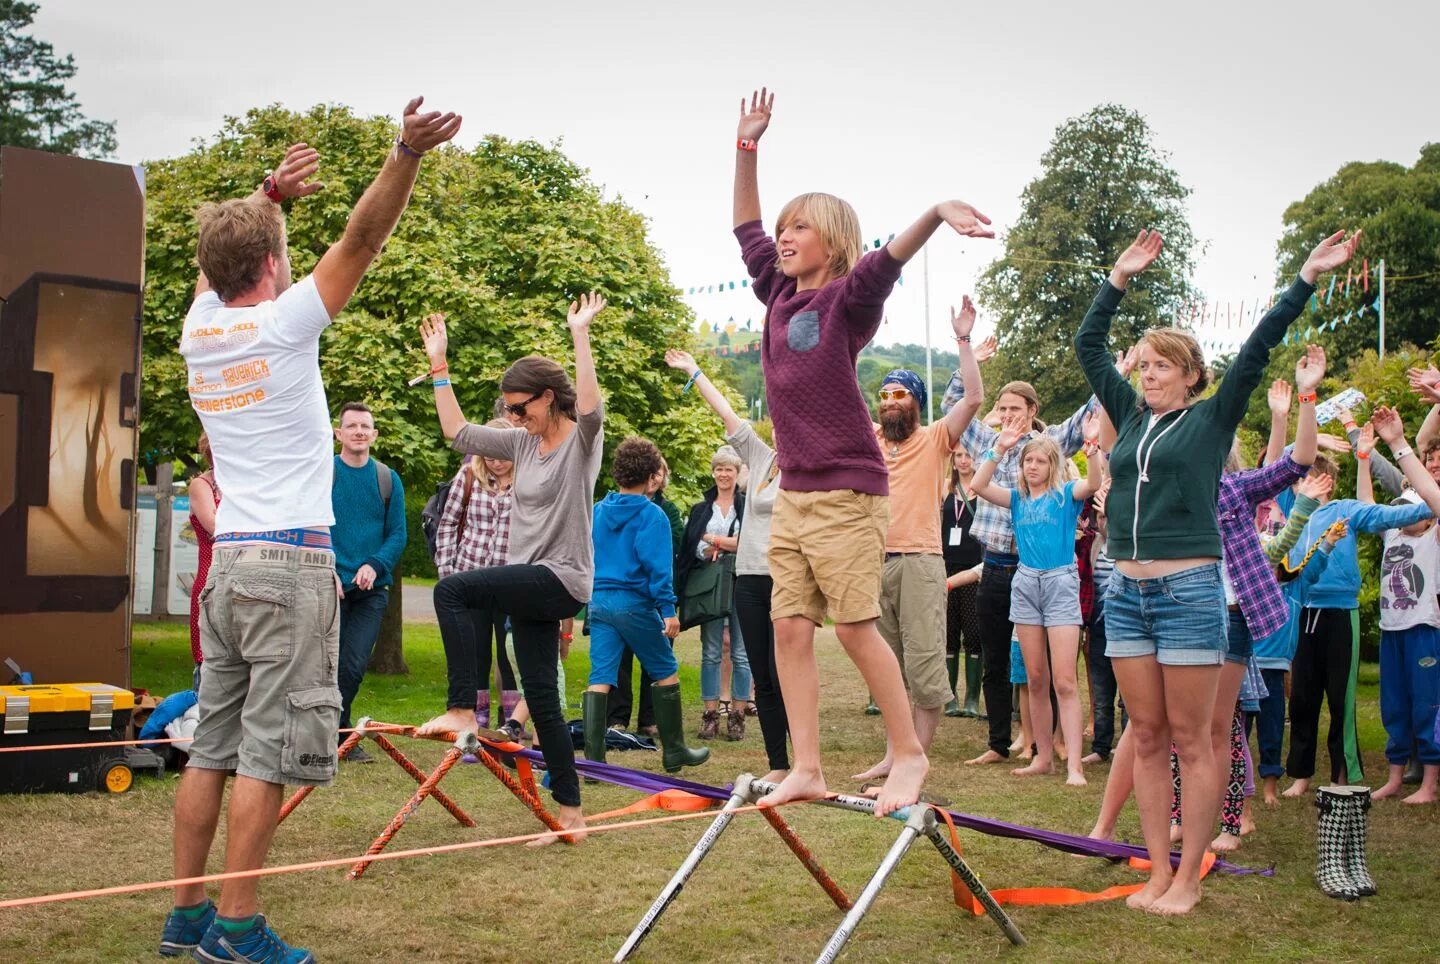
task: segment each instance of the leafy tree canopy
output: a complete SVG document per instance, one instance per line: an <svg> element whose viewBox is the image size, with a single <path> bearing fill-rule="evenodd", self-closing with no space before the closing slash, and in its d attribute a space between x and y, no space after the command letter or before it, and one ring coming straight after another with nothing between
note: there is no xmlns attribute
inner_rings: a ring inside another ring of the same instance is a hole
<svg viewBox="0 0 1440 964"><path fill-rule="evenodd" d="M51 45L28 34L39 4L0 0L0 144L91 157L103 157L115 153L115 123L89 120L81 113L74 94L66 89L66 84L77 72L73 56L57 57Z"/></svg>

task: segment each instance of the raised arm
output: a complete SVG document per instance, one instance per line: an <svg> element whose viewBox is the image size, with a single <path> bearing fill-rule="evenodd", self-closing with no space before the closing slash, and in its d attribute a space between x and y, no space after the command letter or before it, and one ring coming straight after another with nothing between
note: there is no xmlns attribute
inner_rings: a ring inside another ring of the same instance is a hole
<svg viewBox="0 0 1440 964"><path fill-rule="evenodd" d="M1326 473L1312 477L1308 476L1300 481L1294 504L1287 517L1285 527L1263 547L1267 558L1271 564L1278 564L1287 557L1290 551L1297 543L1310 517L1319 503L1333 489L1334 479Z"/></svg>
<svg viewBox="0 0 1440 964"><path fill-rule="evenodd" d="M1374 504L1375 502L1371 462L1376 439L1372 423L1358 430L1354 448L1357 472L1356 487L1356 501Z"/></svg>
<svg viewBox="0 0 1440 964"><path fill-rule="evenodd" d="M664 360L668 366L686 373L690 378L690 383L696 387L703 399L720 418L724 426L727 436L732 435L745 423L735 412L723 394L708 378L689 353L676 349L666 350Z"/></svg>
<svg viewBox="0 0 1440 964"><path fill-rule="evenodd" d="M1111 323L1130 279L1154 262L1163 248L1163 239L1157 231L1141 231L1134 242L1118 259L1107 280L1103 282L1074 339L1077 356L1088 383L1117 429L1135 406L1137 395L1127 379L1117 371L1107 345Z"/></svg>
<svg viewBox="0 0 1440 964"><path fill-rule="evenodd" d="M736 163L734 181L733 226L761 219L757 169L758 141L768 127L773 107L775 95L763 88L758 92L753 92L748 107L742 96L740 107L740 119L737 129Z"/></svg>
<svg viewBox="0 0 1440 964"><path fill-rule="evenodd" d="M1428 472L1418 456L1405 441L1403 424L1397 412L1392 408L1385 406L1377 406L1372 413L1371 422L1376 432L1390 448L1396 465L1404 472L1407 481L1430 509L1432 514L1440 515L1440 485Z"/></svg>
<svg viewBox="0 0 1440 964"><path fill-rule="evenodd" d="M1397 496L1405 487L1405 475L1382 455L1374 450L1374 436L1371 430L1367 462L1373 490L1373 485L1377 483L1386 491ZM1361 441L1362 431L1350 410L1342 407L1337 412L1337 418L1345 428L1347 439L1352 451L1358 452ZM1322 433L1320 437L1321 448L1325 447L1327 437Z"/></svg>
<svg viewBox="0 0 1440 964"><path fill-rule="evenodd" d="M971 343L971 334L976 318L976 310L970 298L967 294L963 299L960 313L951 308L951 325L956 338L960 365L959 371L962 381L968 387L964 396L946 412L943 419L952 446L961 439L963 433L984 402L984 390L978 362Z"/></svg>
<svg viewBox="0 0 1440 964"><path fill-rule="evenodd" d="M433 313L421 323L420 331L434 381L435 404L443 435L448 440L453 440L467 421L461 410L450 383L447 358L448 339L445 317L442 313Z"/></svg>
<svg viewBox="0 0 1440 964"><path fill-rule="evenodd" d="M1277 379L1272 382L1267 398L1271 419L1269 436L1263 458L1263 464L1268 465L1278 461L1282 456L1288 440L1288 417L1292 396L1290 383L1283 379Z"/></svg>
<svg viewBox="0 0 1440 964"><path fill-rule="evenodd" d="M1297 361L1295 382L1299 405L1296 440L1292 453L1292 459L1297 463L1308 468L1315 462L1318 426L1316 416L1317 390L1325 372L1326 360L1324 349L1317 345L1309 345Z"/></svg>
<svg viewBox="0 0 1440 964"><path fill-rule="evenodd" d="M887 249L892 257L903 263L913 258L924 244L941 224L948 224L961 236L980 238L995 238L995 232L988 227L991 223L989 218L964 201L949 200L941 202L929 209L916 221L887 244Z"/></svg>
<svg viewBox="0 0 1440 964"><path fill-rule="evenodd" d="M408 203L423 153L455 137L463 119L455 113L418 112L424 97L416 97L405 106L402 119L402 133L388 154L380 172L355 206L342 236L322 257L314 272L315 284L330 316L336 317L351 297L367 269L383 248Z"/></svg>
<svg viewBox="0 0 1440 964"><path fill-rule="evenodd" d="M566 323L571 331L575 355L576 415L588 415L596 411L600 404L600 394L589 337L589 327L595 316L606 307L607 300L593 292L581 296L579 300L570 304Z"/></svg>
<svg viewBox="0 0 1440 964"><path fill-rule="evenodd" d="M1084 450L1086 457L1087 472L1086 477L1076 482L1072 490L1072 497L1079 502L1089 498L1099 490L1104 480L1103 470L1101 465L1103 458L1097 441L1087 439L1084 445Z"/></svg>
<svg viewBox="0 0 1440 964"><path fill-rule="evenodd" d="M1008 424L994 439L990 449L981 460L971 483L971 488L978 496L998 506L1009 508L1011 503L1011 489L993 483L992 479L999 459L1018 442L1021 433L1018 427Z"/></svg>

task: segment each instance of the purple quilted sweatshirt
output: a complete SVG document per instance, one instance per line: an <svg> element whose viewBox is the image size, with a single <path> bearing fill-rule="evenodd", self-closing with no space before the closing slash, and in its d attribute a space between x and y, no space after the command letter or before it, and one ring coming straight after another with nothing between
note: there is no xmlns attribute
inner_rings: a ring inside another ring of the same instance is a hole
<svg viewBox="0 0 1440 964"><path fill-rule="evenodd" d="M781 488L800 491L850 490L888 496L888 473L856 375L856 361L860 350L874 337L882 321L884 303L900 276L902 265L885 247L863 256L850 273L817 289L796 291L796 281L780 272L776 245L757 220L734 228L756 295L768 308L762 336L762 359L768 408L774 425Z"/></svg>

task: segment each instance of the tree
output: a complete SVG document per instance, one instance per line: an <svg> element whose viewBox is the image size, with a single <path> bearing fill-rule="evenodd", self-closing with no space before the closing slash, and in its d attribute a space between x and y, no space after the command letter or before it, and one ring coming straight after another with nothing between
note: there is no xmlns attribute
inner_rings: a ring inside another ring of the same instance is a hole
<svg viewBox="0 0 1440 964"><path fill-rule="evenodd" d="M81 112L74 94L66 90L65 83L78 72L72 54L58 59L51 45L25 33L39 8L39 4L0 0L0 144L91 157L103 157L115 153L115 123L87 120Z"/></svg>
<svg viewBox="0 0 1440 964"><path fill-rule="evenodd" d="M1151 144L1152 132L1141 114L1109 103L1061 124L1041 161L1041 174L1024 188L1021 215L1005 237L1005 254L986 269L979 286L980 302L997 316L1000 353L984 372L990 394L1007 380L1024 379L1034 385L1042 400L1042 417L1052 419L1070 414L1090 393L1075 358L1071 340L1108 269L1084 267L1109 265L1142 228L1156 228L1165 236L1165 250L1157 269L1134 279L1114 325L1114 345L1130 345L1147 327L1170 324L1193 295L1190 283L1195 242L1183 204L1190 193L1169 165L1167 155Z"/></svg>
<svg viewBox="0 0 1440 964"><path fill-rule="evenodd" d="M591 331L606 408L606 438L609 449L630 434L644 434L660 445L676 475L677 499L701 492L717 431L705 412L677 404L677 388L661 358L666 347L691 345L693 320L645 234L644 220L620 200L609 201L558 148L490 137L468 153L450 145L426 156L410 205L397 230L340 318L321 338L321 367L332 409L353 398L370 404L380 431L375 455L400 473L409 492L411 545L421 544L417 511L438 480L454 472L458 460L441 439L428 386L407 387L406 380L427 367L415 328L426 313L439 310L450 316L450 359L457 396L472 420L487 421L497 395L499 377L513 359L532 352L570 362L565 305L580 292L595 289L612 303ZM330 244L340 237L351 209L378 169L396 133L391 119L357 117L345 106L318 106L301 115L272 106L227 119L217 136L180 157L147 164L147 273L141 449L156 461L190 456L199 428L185 393L185 364L176 349L196 278L194 208L203 201L248 195L292 142L304 140L321 151L323 192L288 206L289 253L296 278L310 271Z"/></svg>

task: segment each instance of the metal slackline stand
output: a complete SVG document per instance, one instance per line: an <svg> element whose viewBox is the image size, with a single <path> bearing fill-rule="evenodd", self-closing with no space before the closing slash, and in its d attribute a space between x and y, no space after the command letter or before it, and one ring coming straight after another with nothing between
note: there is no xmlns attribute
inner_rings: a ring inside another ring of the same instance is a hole
<svg viewBox="0 0 1440 964"><path fill-rule="evenodd" d="M890 815L905 825L853 906L772 808L761 811L843 911L848 912L816 960L818 964L833 963L873 904L889 877L920 834L927 837L952 870L1015 946L1027 943L1017 927L947 839L932 808L917 804ZM736 810L751 805L776 788L776 784L761 781L746 773L737 778L730 798L612 959L616 962L626 961L648 934L732 821ZM874 815L876 802L868 798L834 794L813 804Z"/></svg>

